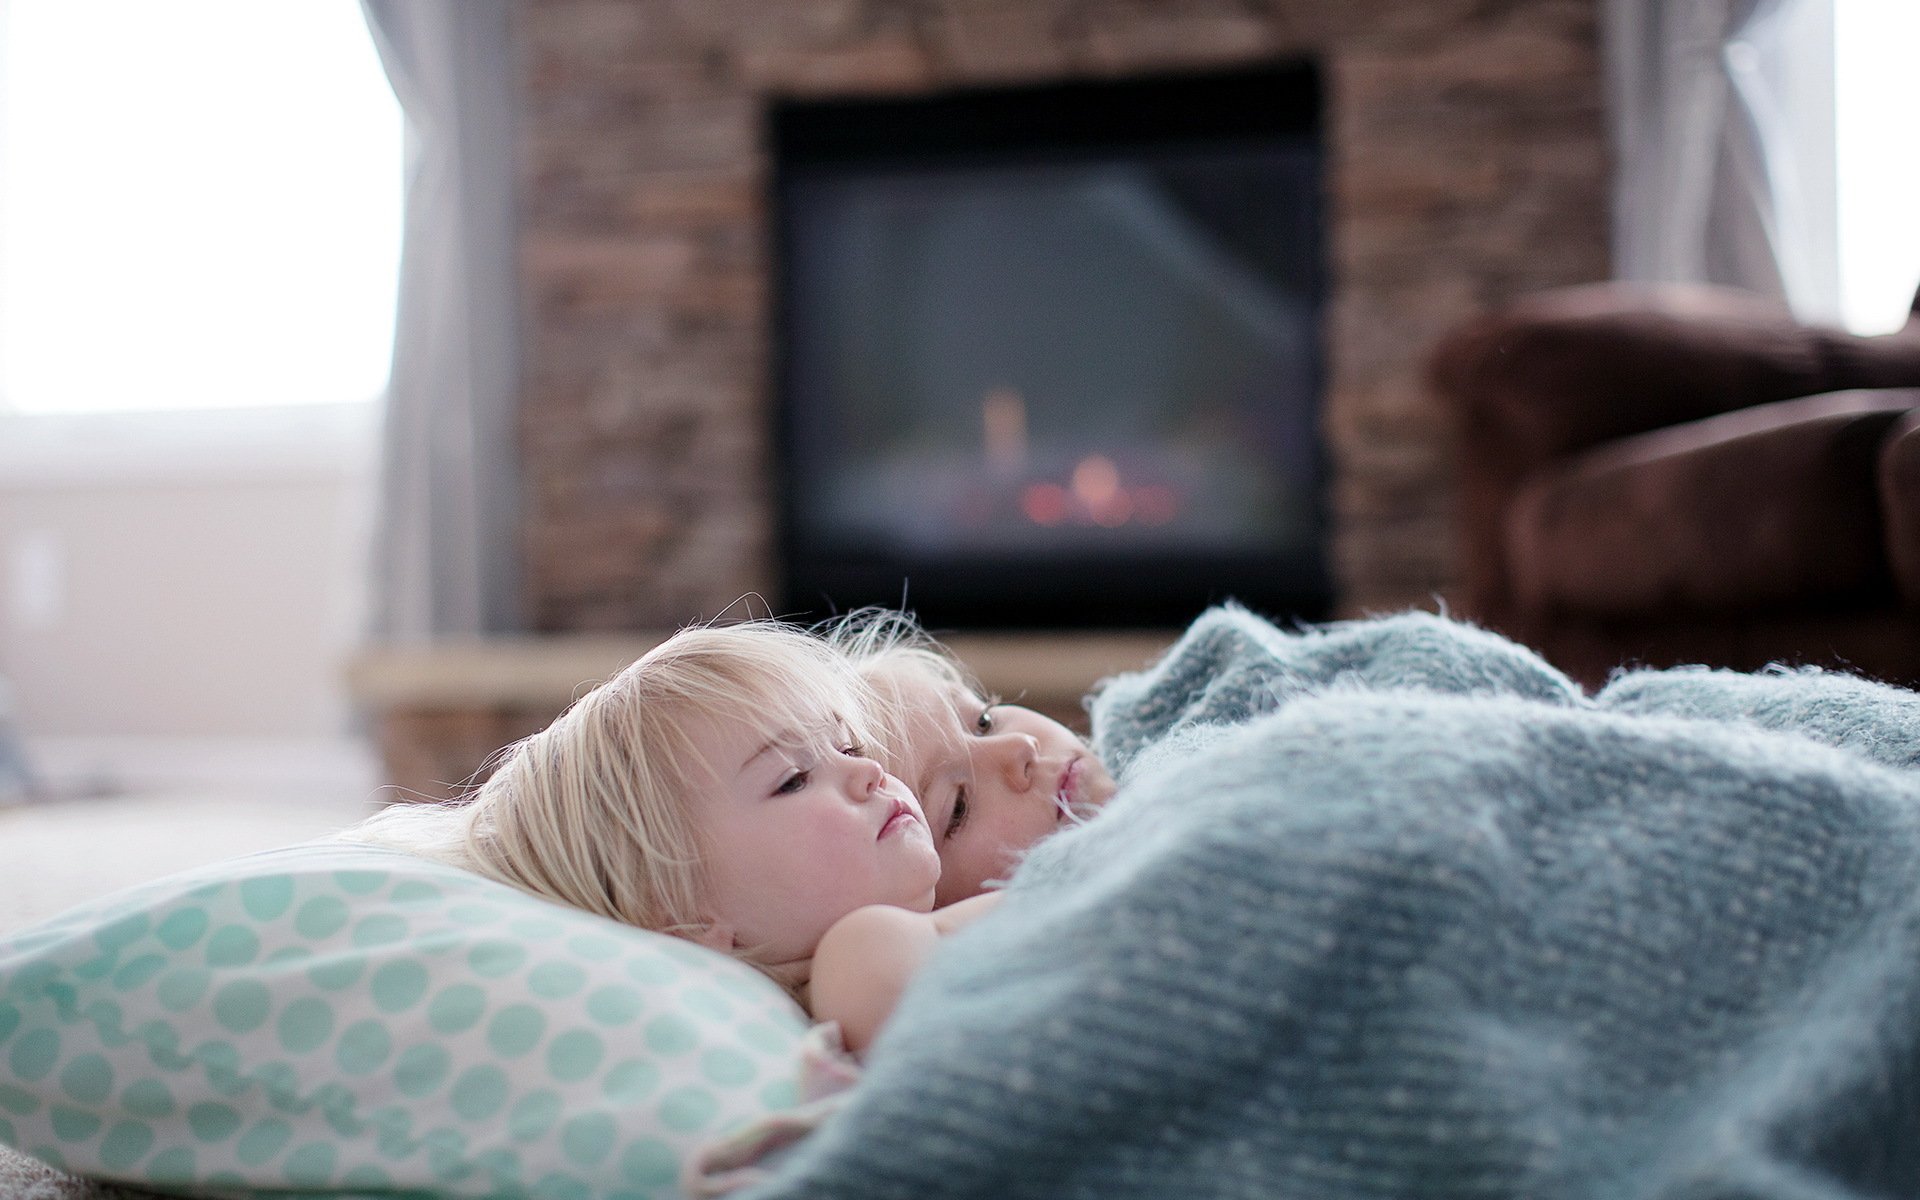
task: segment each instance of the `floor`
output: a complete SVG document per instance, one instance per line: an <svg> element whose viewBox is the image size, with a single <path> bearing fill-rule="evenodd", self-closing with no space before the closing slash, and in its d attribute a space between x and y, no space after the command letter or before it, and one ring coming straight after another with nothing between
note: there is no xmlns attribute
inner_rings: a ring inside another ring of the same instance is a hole
<svg viewBox="0 0 1920 1200"><path fill-rule="evenodd" d="M314 791L292 798L269 795L247 786L212 784L181 791L166 789L141 793L0 807L0 935L81 903L139 883L218 860L301 841L345 828L374 810L374 804L365 790Z"/></svg>

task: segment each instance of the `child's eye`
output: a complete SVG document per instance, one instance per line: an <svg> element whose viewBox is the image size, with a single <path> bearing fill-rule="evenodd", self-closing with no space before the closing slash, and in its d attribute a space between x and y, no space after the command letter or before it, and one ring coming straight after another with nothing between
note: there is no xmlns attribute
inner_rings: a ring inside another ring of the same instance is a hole
<svg viewBox="0 0 1920 1200"><path fill-rule="evenodd" d="M868 756L867 748L863 743L851 742L840 747L839 752L845 756L863 758Z"/></svg>
<svg viewBox="0 0 1920 1200"><path fill-rule="evenodd" d="M981 712L975 723L977 733L983 736L991 734L995 726L995 720L993 716L993 705L988 705Z"/></svg>
<svg viewBox="0 0 1920 1200"><path fill-rule="evenodd" d="M774 795L785 795L804 790L810 780L810 771L802 770L784 778L774 791Z"/></svg>
<svg viewBox="0 0 1920 1200"><path fill-rule="evenodd" d="M958 788L947 825L942 840L950 838L965 824L969 811L969 804L965 787Z"/></svg>

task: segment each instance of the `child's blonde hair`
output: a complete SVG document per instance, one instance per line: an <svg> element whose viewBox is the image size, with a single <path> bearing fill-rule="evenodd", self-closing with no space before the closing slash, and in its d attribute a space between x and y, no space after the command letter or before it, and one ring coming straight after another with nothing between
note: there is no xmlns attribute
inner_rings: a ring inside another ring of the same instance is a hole
<svg viewBox="0 0 1920 1200"><path fill-rule="evenodd" d="M877 742L876 696L848 656L818 636L782 622L757 622L685 628L576 702L550 726L503 751L491 776L468 797L445 805L396 805L342 836L443 860L542 897L642 928L696 938L706 927L704 864L707 858L692 811L712 765L703 763L692 732L699 724L742 725L783 744L835 737L849 729L856 741ZM750 946L734 953L756 966Z"/></svg>
<svg viewBox="0 0 1920 1200"><path fill-rule="evenodd" d="M907 690L915 681L933 684L950 719L936 723L937 734L947 742L947 749L967 754L966 728L973 724L973 717L962 711L957 697L968 696L989 708L1002 704L1001 698L984 688L976 676L934 637L926 632L911 613L879 608L859 609L821 628L822 636L848 657L866 684L875 692L878 705L874 718L881 732L879 758L896 775L904 765L886 749L911 750L910 716L925 700L908 698ZM1067 819L1076 824L1089 819L1097 810L1098 804L1075 803L1064 812Z"/></svg>
<svg viewBox="0 0 1920 1200"><path fill-rule="evenodd" d="M822 627L822 636L851 661L856 672L876 694L879 705L874 718L880 729L879 743L885 747L906 748L908 741L906 723L911 704L904 698L903 687L915 676L939 686L945 699L954 689L990 703L995 700L941 642L925 631L911 613L888 609L864 607ZM957 731L962 724L956 711L951 727Z"/></svg>

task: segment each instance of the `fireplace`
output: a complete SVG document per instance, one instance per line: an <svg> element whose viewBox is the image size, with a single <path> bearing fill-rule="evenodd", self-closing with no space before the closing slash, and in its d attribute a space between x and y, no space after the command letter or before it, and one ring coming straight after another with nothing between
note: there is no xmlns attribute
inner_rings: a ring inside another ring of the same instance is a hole
<svg viewBox="0 0 1920 1200"><path fill-rule="evenodd" d="M1454 431L1428 392L1422 363L1434 339L1478 312L1535 290L1607 277L1609 155L1600 81L1597 0L1353 0L1339 4L1218 0L914 0L794 0L790 3L521 0L512 6L524 62L519 138L524 391L520 425L524 605L530 629L544 633L652 632L801 594L779 528L792 517L775 444L774 265L771 110L804 110L809 100L925 101L997 87L1071 85L1314 61L1321 82L1324 380L1318 425L1325 447L1326 548L1337 616L1430 605L1453 584ZM883 574L875 591L930 605L940 590L919 567ZM1022 391L1031 445L1038 446L1043 396ZM984 439L981 395L969 398L976 444ZM1176 573L1238 589L1223 571ZM817 611L828 588L815 582L805 604ZM1131 487L1127 466L1110 452L1120 487ZM1117 593L1158 584L1143 573Z"/></svg>
<svg viewBox="0 0 1920 1200"><path fill-rule="evenodd" d="M498 664L475 647L450 647L445 671L408 665L409 685L384 691L383 738L418 764L395 777L432 795L431 781L465 779L493 748L547 722L577 687L685 621L751 611L779 594L778 529L792 509L775 478L769 108L812 97L931 98L991 86L1114 80L1311 59L1321 67L1325 167L1324 439L1333 611L1341 616L1432 604L1453 582L1453 437L1424 380L1423 360L1434 339L1476 313L1534 290L1607 277L1608 172L1596 0L1261 0L913 0L702 0L515 0L524 97L519 133L524 395L520 426L525 613L538 638L502 644ZM1158 639L1076 634L967 633L955 646L992 688L1072 709L1092 679L1141 665ZM1132 486L1127 466L1111 453L1116 478L1094 466L1084 487ZM1041 397L1023 393L1029 447L1038 447ZM909 599L930 607L939 590L915 567ZM986 405L974 395L970 422L983 448ZM1137 577L1115 594L1160 582ZM1225 573L1192 572L1224 587Z"/></svg>
<svg viewBox="0 0 1920 1200"><path fill-rule="evenodd" d="M1320 439L1325 272L1320 83L1312 65L1296 63L1225 72L946 92L911 98L791 101L770 106L775 264L774 440L779 475L777 547L785 613L819 615L863 605L903 603L939 627L1179 625L1207 604L1232 597L1268 613L1318 617L1328 606L1326 473Z"/></svg>

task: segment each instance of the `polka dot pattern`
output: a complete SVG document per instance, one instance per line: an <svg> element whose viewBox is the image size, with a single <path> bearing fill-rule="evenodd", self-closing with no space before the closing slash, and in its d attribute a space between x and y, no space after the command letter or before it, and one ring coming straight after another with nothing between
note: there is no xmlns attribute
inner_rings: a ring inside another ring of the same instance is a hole
<svg viewBox="0 0 1920 1200"><path fill-rule="evenodd" d="M260 939L251 929L240 925L229 925L216 931L208 941L206 949L206 962L209 967L230 967L249 964L260 953Z"/></svg>
<svg viewBox="0 0 1920 1200"><path fill-rule="evenodd" d="M378 850L319 845L262 855L139 888L0 941L0 1140L72 1170L177 1189L423 1191L449 1195L674 1197L681 1159L700 1141L798 1102L798 1049L805 1020L793 1003L756 973L689 943L622 928L445 867Z"/></svg>
<svg viewBox="0 0 1920 1200"><path fill-rule="evenodd" d="M387 1013L398 1013L411 1007L421 999L429 982L427 969L422 963L405 959L387 962L372 974L371 997L376 1007Z"/></svg>
<svg viewBox="0 0 1920 1200"><path fill-rule="evenodd" d="M324 999L308 996L293 1000L281 1009L276 1027L280 1048L290 1054L304 1054L317 1049L328 1041L333 1032L335 1020L333 1006Z"/></svg>
<svg viewBox="0 0 1920 1200"><path fill-rule="evenodd" d="M399 1057L394 1073L395 1083L401 1094L412 1099L419 1099L434 1093L448 1076L451 1068L451 1058L447 1051L437 1043L425 1043L412 1046Z"/></svg>

